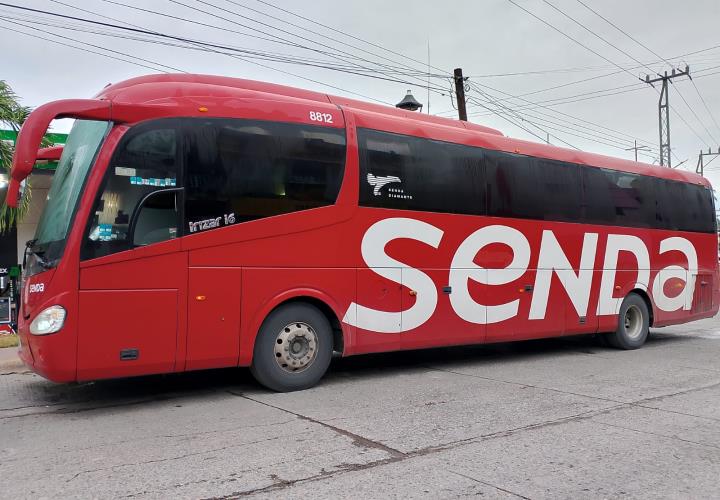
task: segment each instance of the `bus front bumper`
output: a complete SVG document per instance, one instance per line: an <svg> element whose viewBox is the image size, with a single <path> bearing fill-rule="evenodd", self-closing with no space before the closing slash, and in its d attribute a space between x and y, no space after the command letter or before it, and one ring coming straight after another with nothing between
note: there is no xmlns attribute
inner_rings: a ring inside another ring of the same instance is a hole
<svg viewBox="0 0 720 500"><path fill-rule="evenodd" d="M24 364L35 373L54 382L71 382L76 380L76 352L74 338L61 330L54 334L42 336L36 336L29 333L29 322L21 320L18 326L18 333L20 344L18 355ZM69 336L73 338L72 346L67 340Z"/></svg>

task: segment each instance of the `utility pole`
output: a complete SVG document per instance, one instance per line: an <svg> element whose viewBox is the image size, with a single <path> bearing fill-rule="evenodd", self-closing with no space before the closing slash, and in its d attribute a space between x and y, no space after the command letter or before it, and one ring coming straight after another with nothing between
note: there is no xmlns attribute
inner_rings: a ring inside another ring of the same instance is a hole
<svg viewBox="0 0 720 500"><path fill-rule="evenodd" d="M462 69L457 67L454 71L455 89L456 91L457 105L459 116L460 121L467 121L467 115L466 106L464 85L466 80L463 76Z"/></svg>
<svg viewBox="0 0 720 500"><path fill-rule="evenodd" d="M704 168L705 166L704 157L711 156L715 157L720 156L720 146L717 152L713 152L709 148L707 152L700 151L697 165L696 169L696 173L701 174L699 175L704 176Z"/></svg>
<svg viewBox="0 0 720 500"><path fill-rule="evenodd" d="M653 83L662 82L662 86L658 105L659 117L660 158L660 165L663 166L671 167L670 125L670 109L668 89L668 82L674 78L684 76L690 77L690 67L686 65L685 70L680 72L673 68L670 76L666 70L663 75L658 74L658 78L650 79L650 75L646 75L644 82L654 87Z"/></svg>
<svg viewBox="0 0 720 500"><path fill-rule="evenodd" d="M639 146L637 144L637 140L634 140L634 147L629 148L625 148L626 151L634 150L634 155L636 163L638 160L638 151L651 151L648 147L643 145Z"/></svg>

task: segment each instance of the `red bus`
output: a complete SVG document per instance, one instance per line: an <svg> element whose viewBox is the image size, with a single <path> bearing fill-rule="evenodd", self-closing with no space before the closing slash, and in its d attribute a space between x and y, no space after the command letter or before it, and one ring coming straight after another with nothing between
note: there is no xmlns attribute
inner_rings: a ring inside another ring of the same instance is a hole
<svg viewBox="0 0 720 500"><path fill-rule="evenodd" d="M277 391L304 389L320 381L335 352L345 356L374 352L600 333L615 347L634 350L645 342L649 329L714 316L719 305L718 246L713 196L708 180L694 174L508 138L490 128L267 83L202 75L158 75L133 79L106 87L94 99L55 101L35 109L20 132L6 200L16 205L22 181L32 172L41 138L53 118L76 118L62 154L34 240L28 243L19 321L22 360L43 377L62 382L248 365L260 383Z"/></svg>

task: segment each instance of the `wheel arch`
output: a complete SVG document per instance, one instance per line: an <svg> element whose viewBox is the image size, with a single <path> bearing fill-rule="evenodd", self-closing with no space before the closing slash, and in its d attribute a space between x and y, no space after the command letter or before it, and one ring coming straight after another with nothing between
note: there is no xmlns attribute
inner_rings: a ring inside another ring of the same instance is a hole
<svg viewBox="0 0 720 500"><path fill-rule="evenodd" d="M634 293L641 297L646 304L649 314L649 326L652 327L654 322L654 305L647 291L639 288L636 288L629 291L627 295Z"/></svg>
<svg viewBox="0 0 720 500"><path fill-rule="evenodd" d="M333 338L333 349L341 354L345 354L345 349L348 342L346 329L340 320L341 314L339 307L327 294L315 289L304 288L285 291L266 303L262 309L257 312L247 330L252 336L252 342L250 353L254 352L254 347L260 328L269 315L279 308L292 303L305 303L313 306L320 310L327 318L331 326Z"/></svg>
<svg viewBox="0 0 720 500"><path fill-rule="evenodd" d="M326 316L331 325L333 337L333 345L334 351L343 354L345 341L342 324L334 309L329 306L326 302L315 297L309 296L298 296L287 300L279 304L274 308L268 314L282 306L293 303L306 303L315 306Z"/></svg>

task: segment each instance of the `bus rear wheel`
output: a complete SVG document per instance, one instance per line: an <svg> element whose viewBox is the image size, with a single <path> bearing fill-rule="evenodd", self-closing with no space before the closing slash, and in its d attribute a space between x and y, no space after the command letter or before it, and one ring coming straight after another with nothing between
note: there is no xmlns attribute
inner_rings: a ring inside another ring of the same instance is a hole
<svg viewBox="0 0 720 500"><path fill-rule="evenodd" d="M280 392L287 392L306 389L316 385L328 369L333 354L333 338L331 326L325 315L315 307L308 304L294 303L282 306L271 313L262 324L256 339L251 372L258 382L269 389Z"/></svg>
<svg viewBox="0 0 720 500"><path fill-rule="evenodd" d="M647 338L649 330L649 312L646 302L637 294L631 292L623 301L621 305L618 317L618 326L615 332L607 334L606 338L609 344L614 347L619 349L630 350L639 348L644 344Z"/></svg>

